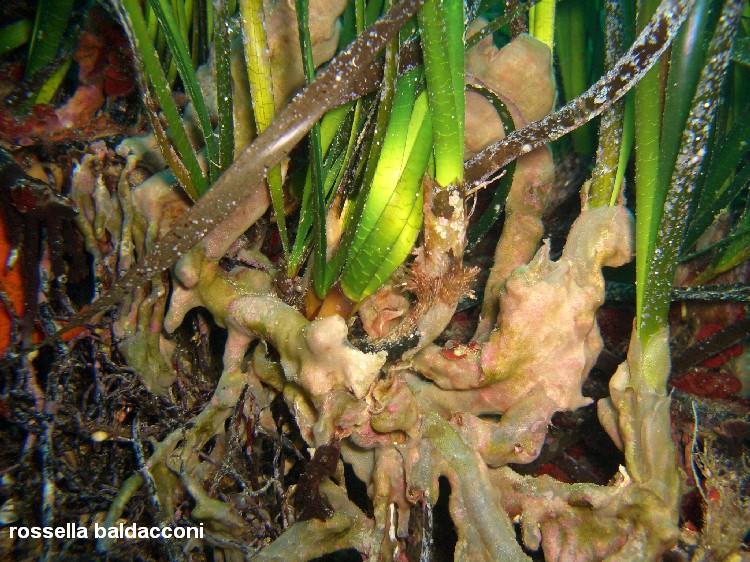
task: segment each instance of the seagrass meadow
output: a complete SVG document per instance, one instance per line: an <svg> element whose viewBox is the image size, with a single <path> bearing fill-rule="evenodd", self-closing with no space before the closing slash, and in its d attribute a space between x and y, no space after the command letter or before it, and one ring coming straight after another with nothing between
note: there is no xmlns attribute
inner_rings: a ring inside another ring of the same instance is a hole
<svg viewBox="0 0 750 562"><path fill-rule="evenodd" d="M0 438L0 559L16 561L181 561L610 562L750 560L750 4L746 0L7 0L0 5Z"/></svg>

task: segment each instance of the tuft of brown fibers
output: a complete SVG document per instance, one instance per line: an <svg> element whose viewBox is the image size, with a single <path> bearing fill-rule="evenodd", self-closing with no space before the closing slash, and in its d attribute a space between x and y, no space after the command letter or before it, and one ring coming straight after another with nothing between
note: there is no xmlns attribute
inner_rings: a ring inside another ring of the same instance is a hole
<svg viewBox="0 0 750 562"><path fill-rule="evenodd" d="M404 288L415 295L417 302L411 313L412 318L419 318L437 302L452 303L458 302L462 295L473 294L473 284L479 272L479 267L467 267L454 261L444 275L436 278L426 273L420 267L414 267L409 270L404 281Z"/></svg>

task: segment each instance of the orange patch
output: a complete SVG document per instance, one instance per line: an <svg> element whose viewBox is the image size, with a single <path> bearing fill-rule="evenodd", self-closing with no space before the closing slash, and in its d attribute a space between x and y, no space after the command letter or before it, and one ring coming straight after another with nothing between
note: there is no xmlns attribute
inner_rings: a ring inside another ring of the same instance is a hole
<svg viewBox="0 0 750 562"><path fill-rule="evenodd" d="M22 317L24 309L23 281L20 272L21 268L20 263L16 263L14 267L7 269L7 262L12 249L6 234L4 222L0 216L0 287L12 304L17 317ZM0 356L4 356L11 342L11 317L3 305L0 309Z"/></svg>

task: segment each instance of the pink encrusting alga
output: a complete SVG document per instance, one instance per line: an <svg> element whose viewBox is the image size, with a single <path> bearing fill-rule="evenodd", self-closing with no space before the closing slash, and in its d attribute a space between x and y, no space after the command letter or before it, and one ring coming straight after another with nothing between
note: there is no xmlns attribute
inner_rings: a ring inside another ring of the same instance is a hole
<svg viewBox="0 0 750 562"><path fill-rule="evenodd" d="M479 353L469 354L461 360L446 359L436 345L424 352L414 362L415 369L443 389L473 394L461 400L472 408L450 412L467 440L473 443L491 466L534 460L541 449L551 417L557 411L573 410L591 402L581 395L581 387L602 348L602 342L595 320L596 312L604 300L603 266L618 266L628 262L632 253L632 220L627 210L621 207L584 210L572 228L561 257L554 262L549 259L549 245L544 245L529 264L516 270L508 280L500 304L501 311L497 326ZM478 415L504 414L500 422L483 421Z"/></svg>
<svg viewBox="0 0 750 562"><path fill-rule="evenodd" d="M541 241L544 231L542 217L550 201L554 178L554 166L550 150L545 146L520 157L517 161L510 191L506 200L504 226L495 251L494 262L486 285L480 320L475 337L479 341L486 339L498 315L498 300L503 291L506 279L514 269L527 263L534 255ZM555 98L555 85L550 51L546 45L528 35L521 35L500 50L495 47L490 36L484 39L466 56L467 82L487 87L506 105L517 129L543 117L553 109ZM505 137L506 133L490 101L477 93L468 91L466 101L466 147L468 156L478 152L490 144ZM479 29L480 25L476 22L472 28Z"/></svg>

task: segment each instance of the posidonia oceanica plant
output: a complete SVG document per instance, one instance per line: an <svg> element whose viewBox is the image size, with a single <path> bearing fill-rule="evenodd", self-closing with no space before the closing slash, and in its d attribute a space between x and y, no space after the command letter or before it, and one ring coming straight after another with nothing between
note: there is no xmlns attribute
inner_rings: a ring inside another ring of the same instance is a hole
<svg viewBox="0 0 750 562"><path fill-rule="evenodd" d="M123 139L116 150L124 166L110 207L76 218L97 271L108 280L93 302L63 322L56 337L98 321L113 308L112 330L121 354L151 392L169 399L175 380L176 337L198 308L211 320L206 330L224 333L221 370L212 395L188 421L155 441L109 506L105 525L128 517L128 503L144 487L157 522L168 526L188 501L190 521L204 523L214 556L230 560L307 560L350 548L371 560L429 560L437 553L434 514L450 483L448 513L456 534L452 557L457 560L558 560L657 560L680 539L679 514L685 478L672 437L667 382L670 372L669 313L675 279L697 255L711 258L695 277L701 285L748 258L746 85L738 79L747 36L741 0L693 1L544 0L503 6L454 0L306 0L275 4L255 0L192 2L117 0L112 4L132 43L151 137ZM523 473L522 467L539 459L556 415L592 405L582 388L604 347L596 314L605 301L605 268L620 268L635 260L635 320L627 354L608 383L609 395L596 403L597 419L624 459L608 484L572 483ZM223 456L241 448L250 452L261 433L297 451L306 464L294 490L284 489L285 468L220 487L229 472ZM575 153L588 178L580 188L580 206L559 252L545 236L544 218L555 206L562 155ZM91 208L99 156L87 154L74 173L71 196L81 208ZM464 343L445 342L459 311L476 306L479 313ZM276 412L283 402L297 433L298 445L288 445ZM212 29L204 66L190 29L205 29L209 15ZM159 161L154 174L135 186L125 179L147 160ZM259 499L270 496L281 505L272 527ZM707 247L699 240L714 229L723 215L725 233ZM175 87L186 93L184 111L175 100ZM104 553L114 546L104 538L96 546ZM530 34L513 31L528 20Z"/></svg>

